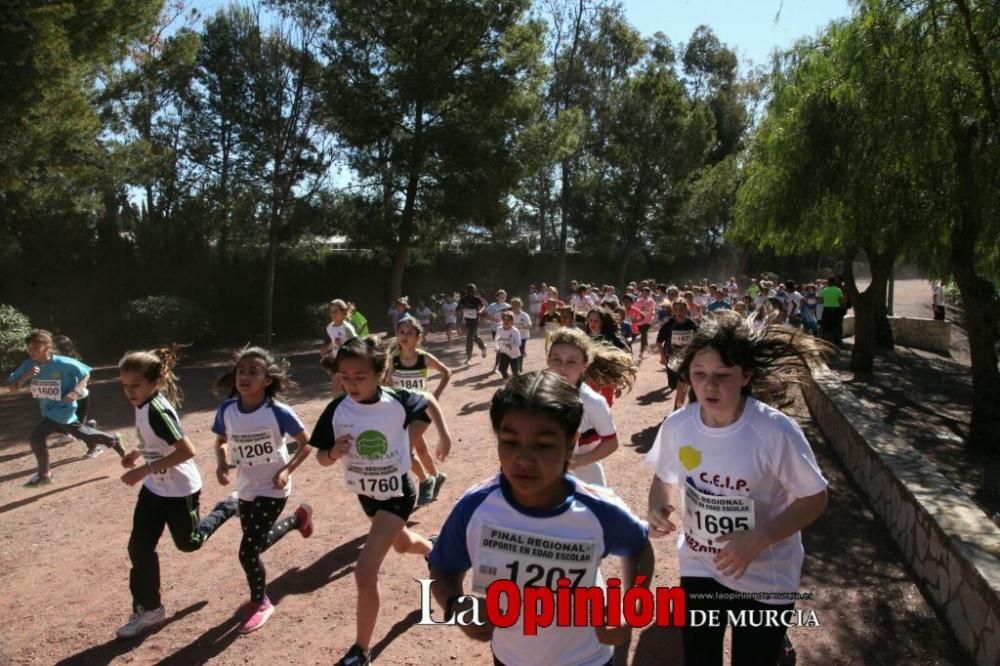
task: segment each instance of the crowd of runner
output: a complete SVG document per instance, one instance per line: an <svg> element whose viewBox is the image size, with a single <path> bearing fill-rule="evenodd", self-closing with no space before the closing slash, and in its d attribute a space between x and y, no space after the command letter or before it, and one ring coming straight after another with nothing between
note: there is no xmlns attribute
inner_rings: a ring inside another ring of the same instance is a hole
<svg viewBox="0 0 1000 666"><path fill-rule="evenodd" d="M7 379L13 391L28 387L43 416L29 438L38 467L27 488L51 485L47 438L56 433L84 441L89 459L110 448L121 457L123 483L140 486L128 545L132 614L116 635L132 639L165 623L157 545L165 526L181 552L197 551L230 518L238 515L243 533L236 559L246 578L250 597L237 628L241 634L259 630L273 614L262 554L294 529L307 539L313 532L313 508L305 502L284 518L295 469L312 457L322 466L340 466L345 490L355 494L371 528L353 571L357 589L355 642L337 663L346 666L369 664L380 607L379 568L390 550L414 556L414 577L433 577L432 593L448 618L463 613L485 618L483 594L497 580L524 586L605 587L600 560L611 555L621 558L624 585L649 585L655 569L649 539L675 533L688 610L791 610L804 558L800 532L824 511L827 485L799 426L774 406L787 382L808 371L808 357L831 352L841 343L845 298L835 279L803 285L761 279L741 288L732 277L727 282L672 286L650 280L630 283L624 291L573 282L565 293L543 283L520 298L496 288L490 300L471 283L458 293L415 302L400 298L389 309L390 336L369 336L367 320L347 300L333 299L319 363L330 375L332 399L310 431L283 397L293 388L288 363L259 346L241 349L214 386L221 399L213 426L217 481L237 489L200 517L201 476L178 413L183 398L173 372L177 358L172 348L127 352L117 366L125 396L134 407L138 446L127 452L122 434L99 431L86 398L91 369L76 356L71 342L37 329L25 339L28 357ZM448 476L442 468L452 448L451 430L440 404L452 373L446 364L423 347L427 332L443 331L448 345L465 335L465 363L490 355L479 328L485 319L492 339L492 370L507 380L491 399L489 417L497 438L498 475L464 492L437 535L420 535L406 525L415 508L436 500ZM675 398L648 454L650 497L641 520L618 496L601 463L620 446L613 411L615 399L631 389L647 352L659 360ZM462 623L461 630L474 640L490 640L496 664L610 664L626 655L631 633L627 626L539 627L532 636L518 620L512 627ZM784 626L733 626L733 664L777 664L788 652ZM724 627L688 625L682 631L686 664L721 664ZM525 345L532 335L543 337L546 370L524 373ZM534 540L557 545L542 551L511 547ZM425 439L432 425L437 436L433 452ZM560 557L574 552L572 569Z"/></svg>

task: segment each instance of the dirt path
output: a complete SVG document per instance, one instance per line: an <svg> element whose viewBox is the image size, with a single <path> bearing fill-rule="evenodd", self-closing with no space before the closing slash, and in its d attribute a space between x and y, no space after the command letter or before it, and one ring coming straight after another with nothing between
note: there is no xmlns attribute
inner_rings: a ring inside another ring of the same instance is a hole
<svg viewBox="0 0 1000 666"><path fill-rule="evenodd" d="M127 543L136 491L119 483L120 467L112 454L84 461L80 442L51 449L58 483L39 492L22 489L34 465L25 437L37 418L37 409L27 397L1 395L0 403L0 587L6 611L0 614L0 663L31 664L330 664L354 641L354 563L368 526L355 498L341 489L339 471L309 462L296 474L293 501L309 500L316 509L316 535L307 541L292 533L264 556L270 576L269 594L278 609L266 628L245 638L235 635L236 612L247 597L246 584L236 558L239 528L226 524L201 552L184 556L165 538L160 549L168 624L143 640L115 641L113 631L129 614ZM966 659L926 603L885 532L851 486L815 431L806 424L831 488L830 509L806 534L807 555L803 587L815 596L801 607L815 609L823 626L792 631L801 664L962 664ZM446 465L450 478L438 502L413 514L414 528L425 534L436 532L461 491L496 472L495 441L488 425L487 404L500 381L483 361L459 368L464 353L455 345L441 355L457 371L443 401L455 435L453 454ZM390 553L382 570L383 607L377 631L379 664L490 664L488 647L466 639L455 628L419 626L417 577L424 576L424 562ZM615 404L614 413L624 446L605 464L610 483L636 512L642 514L651 473L640 461L667 410L665 376L653 360L642 364L636 390ZM204 478L203 510L226 493L214 480L210 427L217 401L207 390L226 359L210 356L197 365L182 368L182 384L188 392L182 423L199 448L198 462ZM310 428L327 402L328 385L312 351L299 350L290 357L302 391L290 401ZM131 407L124 402L111 370L96 373L92 413L106 427L122 430L133 441ZM680 650L678 630L649 628L632 640L636 664L678 663ZM673 541L656 541L656 585L671 585L678 580ZM528 371L542 365L540 340L529 344ZM439 352L444 345L432 335L432 348Z"/></svg>

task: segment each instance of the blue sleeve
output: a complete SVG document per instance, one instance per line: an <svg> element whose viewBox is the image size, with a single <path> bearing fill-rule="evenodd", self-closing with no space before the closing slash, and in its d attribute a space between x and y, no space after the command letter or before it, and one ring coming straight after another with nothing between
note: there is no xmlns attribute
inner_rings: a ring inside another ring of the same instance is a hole
<svg viewBox="0 0 1000 666"><path fill-rule="evenodd" d="M604 531L604 539L605 551L601 558L611 555L626 557L636 556L643 550L648 542L648 526L626 508L616 503L591 496L578 493L577 498L591 510L598 519Z"/></svg>
<svg viewBox="0 0 1000 666"><path fill-rule="evenodd" d="M423 392L412 392L400 389L393 389L392 392L402 405L406 414L403 427L406 428L414 421L421 421L430 423L431 419L427 413L427 408L428 402L426 396Z"/></svg>
<svg viewBox="0 0 1000 666"><path fill-rule="evenodd" d="M472 565L466 537L467 527L474 513L486 498L498 487L494 484L490 484L483 488L466 494L457 502L446 520L428 557L429 566L440 573L451 575L462 573L470 569Z"/></svg>
<svg viewBox="0 0 1000 666"><path fill-rule="evenodd" d="M59 356L58 359L60 365L73 373L74 381L74 385L80 380L91 373L91 368L85 364L71 357Z"/></svg>
<svg viewBox="0 0 1000 666"><path fill-rule="evenodd" d="M8 376L7 381L9 384L13 384L19 380L30 368L34 366L34 362L29 358L24 361Z"/></svg>
<svg viewBox="0 0 1000 666"><path fill-rule="evenodd" d="M214 434L226 437L227 433L224 421L224 414L229 405L232 404L228 399L217 410L211 430Z"/></svg>
<svg viewBox="0 0 1000 666"><path fill-rule="evenodd" d="M295 438L305 430L303 423L291 408L287 405L277 402L272 404L272 409L282 434L287 434Z"/></svg>

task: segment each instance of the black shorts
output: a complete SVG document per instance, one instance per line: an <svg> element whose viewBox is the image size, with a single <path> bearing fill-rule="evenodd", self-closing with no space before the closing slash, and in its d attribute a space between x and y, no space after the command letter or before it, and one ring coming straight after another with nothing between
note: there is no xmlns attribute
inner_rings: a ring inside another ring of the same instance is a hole
<svg viewBox="0 0 1000 666"><path fill-rule="evenodd" d="M671 390L676 390L681 380L680 374L667 366L668 386Z"/></svg>
<svg viewBox="0 0 1000 666"><path fill-rule="evenodd" d="M402 496L382 500L359 494L358 499L367 517L374 517L377 512L381 510L399 517L406 522L416 506L416 495L411 475L407 473L402 476Z"/></svg>

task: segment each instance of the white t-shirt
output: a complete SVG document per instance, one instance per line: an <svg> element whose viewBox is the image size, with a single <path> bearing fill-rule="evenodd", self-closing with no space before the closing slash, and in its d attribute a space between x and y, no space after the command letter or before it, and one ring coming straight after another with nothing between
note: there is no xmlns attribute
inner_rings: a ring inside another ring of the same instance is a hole
<svg viewBox="0 0 1000 666"><path fill-rule="evenodd" d="M655 469L658 478L669 484L681 484L681 505L679 516L685 528L677 538L681 576L710 577L730 589L741 592L794 592L798 590L804 554L800 531L762 551L739 580L721 574L713 562L722 545L700 536L692 536L701 526L720 535L731 530L719 528L720 514L727 517L731 524L751 513L754 526L759 526L772 521L797 499L814 495L825 489L827 485L803 432L794 421L781 412L749 397L738 421L724 429L705 426L700 414L700 405L695 402L672 414L663 422L645 462ZM699 494L710 503L716 501L711 496L750 498L731 503L732 507L715 516L709 524L689 497L693 493ZM782 599L761 599L766 603L779 604L788 602Z"/></svg>
<svg viewBox="0 0 1000 666"><path fill-rule="evenodd" d="M527 313L522 310L520 313L514 313L514 325L520 333L521 340L527 340L530 336L530 331L532 323L531 317Z"/></svg>
<svg viewBox="0 0 1000 666"><path fill-rule="evenodd" d="M349 339L358 336L352 324L345 320L342 324L336 325L331 321L327 326L326 330L331 343L331 354L335 356L341 345Z"/></svg>
<svg viewBox="0 0 1000 666"><path fill-rule="evenodd" d="M430 324L432 317L432 313L431 309L426 306L424 308L420 308L416 310L417 319L421 324L422 326L426 327Z"/></svg>
<svg viewBox="0 0 1000 666"><path fill-rule="evenodd" d="M267 399L252 412L244 412L240 407L240 399L236 397L225 401L218 409L212 429L215 434L226 438L231 460L238 466L238 489L240 500L251 501L257 497L283 498L291 495L291 478L284 488L275 488L273 484L274 477L290 459L284 435L295 437L304 431L304 426L293 410L283 403Z"/></svg>
<svg viewBox="0 0 1000 666"><path fill-rule="evenodd" d="M599 570L600 560L609 555L633 557L642 552L648 542L648 527L632 513L620 499L607 489L586 485L571 476L563 477L570 493L559 506L548 510L522 508L515 500L505 477L500 475L467 491L451 511L429 556L430 567L448 576L467 572L472 593L481 594L493 580L513 580L522 590L525 585L547 585L554 588L559 577L567 577L574 586L605 586ZM539 627L536 636L525 636L522 611L517 622L509 628L495 628L491 644L495 657L505 664L522 666L529 665L572 664L576 666L602 666L612 659L612 648L599 642L593 627ZM531 542L540 540L559 546L545 549L539 557L523 553Z"/></svg>
<svg viewBox="0 0 1000 666"><path fill-rule="evenodd" d="M579 313L586 314L594 306L588 295L587 296L574 295L571 299L570 303L574 313Z"/></svg>
<svg viewBox="0 0 1000 666"><path fill-rule="evenodd" d="M789 316L793 316L797 314L801 314L802 294L797 291L789 292L786 302L786 308Z"/></svg>
<svg viewBox="0 0 1000 666"><path fill-rule="evenodd" d="M520 357L520 343L521 339L519 331L515 326L510 329L499 328L496 333L495 343L496 351L513 359Z"/></svg>
<svg viewBox="0 0 1000 666"><path fill-rule="evenodd" d="M169 455L175 450L174 446L185 437L176 410L161 393L155 393L150 399L135 409L136 423L139 440L138 450L147 464L155 462ZM191 458L164 471L148 475L144 481L144 486L155 494L165 497L187 497L201 489L202 480L194 459Z"/></svg>
<svg viewBox="0 0 1000 666"><path fill-rule="evenodd" d="M343 465L345 486L348 491L380 500L403 496L403 476L409 472L411 464L408 428L414 420L429 421L426 411L427 401L424 393L380 387L375 398L365 402L356 401L347 394L330 402L317 422L309 444L324 451L333 448L336 439L349 433L353 438L350 449L338 464Z"/></svg>
<svg viewBox="0 0 1000 666"><path fill-rule="evenodd" d="M445 302L442 306L445 322L447 324L456 324L456 315L457 303L453 302Z"/></svg>
<svg viewBox="0 0 1000 666"><path fill-rule="evenodd" d="M601 395L585 383L580 386L579 394L583 407L583 414L579 428L580 437L576 449L576 454L587 453L593 450L602 442L616 436L616 428L607 401ZM572 469L571 473L585 482L601 486L607 486L602 463L598 461Z"/></svg>
<svg viewBox="0 0 1000 666"><path fill-rule="evenodd" d="M540 312L541 308L541 304L545 301L547 297L545 293L541 291L529 293L529 312L533 315L537 316Z"/></svg>

